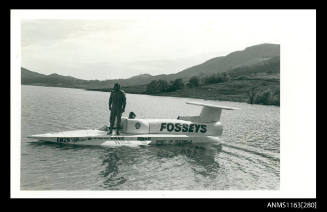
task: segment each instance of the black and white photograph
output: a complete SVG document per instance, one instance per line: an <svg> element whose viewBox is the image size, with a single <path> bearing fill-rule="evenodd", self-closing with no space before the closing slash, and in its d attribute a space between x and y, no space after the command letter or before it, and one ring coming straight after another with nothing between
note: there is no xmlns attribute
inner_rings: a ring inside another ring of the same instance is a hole
<svg viewBox="0 0 327 212"><path fill-rule="evenodd" d="M16 197L55 197L59 194L68 197L82 195L92 199L92 192L100 192L101 197L130 197L134 195L131 191L139 193L138 197L201 197L223 198L282 197L315 197L315 135L307 132L315 132L315 91L308 84L315 83L315 10L109 10L11 10L11 107L12 133L11 188ZM305 157L306 170L299 170L296 157ZM304 102L314 102L310 108L294 102L301 96ZM302 80L308 83L301 91L294 87ZM300 123L304 115L309 119L305 127ZM306 184L299 188L301 178L306 178Z"/></svg>

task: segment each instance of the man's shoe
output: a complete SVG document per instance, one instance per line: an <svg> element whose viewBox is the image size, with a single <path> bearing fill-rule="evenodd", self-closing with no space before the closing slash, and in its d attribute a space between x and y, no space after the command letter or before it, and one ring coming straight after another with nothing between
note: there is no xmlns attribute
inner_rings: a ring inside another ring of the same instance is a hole
<svg viewBox="0 0 327 212"><path fill-rule="evenodd" d="M111 135L112 134L112 130L110 130L107 134L107 135Z"/></svg>
<svg viewBox="0 0 327 212"><path fill-rule="evenodd" d="M119 130L118 132L117 130L116 135L120 135Z"/></svg>

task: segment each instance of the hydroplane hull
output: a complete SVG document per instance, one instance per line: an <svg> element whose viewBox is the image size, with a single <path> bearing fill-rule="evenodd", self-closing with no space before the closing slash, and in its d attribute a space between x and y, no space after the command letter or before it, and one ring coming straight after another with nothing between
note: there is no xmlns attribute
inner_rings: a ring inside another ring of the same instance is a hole
<svg viewBox="0 0 327 212"><path fill-rule="evenodd" d="M121 135L107 135L108 130L108 126L105 126L99 129L70 131L42 134L29 136L29 138L38 139L36 140L60 143L65 143L83 145L147 145L152 144L156 145L177 144L198 144L219 143L219 137L222 135L223 129L220 119L222 109L231 110L238 109L234 108L201 103L187 102L189 104L203 107L199 116L180 116L176 119L148 119L122 118L120 129L123 129Z"/></svg>
<svg viewBox="0 0 327 212"><path fill-rule="evenodd" d="M68 131L56 133L51 133L28 136L39 141L45 141L49 142L70 144L85 145L98 145L102 146L113 145L167 145L171 144L175 145L182 144L193 144L218 143L220 138L213 136L200 136L160 134L143 134L135 135L123 133L119 135L107 135L107 131L95 130L78 130L74 131Z"/></svg>

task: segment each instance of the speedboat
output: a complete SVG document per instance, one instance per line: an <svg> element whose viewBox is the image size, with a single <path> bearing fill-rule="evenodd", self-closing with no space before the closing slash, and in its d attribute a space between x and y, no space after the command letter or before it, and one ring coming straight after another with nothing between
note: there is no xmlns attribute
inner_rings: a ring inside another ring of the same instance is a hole
<svg viewBox="0 0 327 212"><path fill-rule="evenodd" d="M223 132L223 127L220 121L221 113L223 109L228 110L234 110L239 108L228 107L202 103L192 102L186 102L186 104L202 106L202 109L199 116L179 116L175 119L142 119L122 117L120 129L121 129L121 133L119 135L115 134L108 135L109 128L111 127L106 125L98 129L78 130L41 134L28 136L28 137L38 141L45 141L59 143L85 145L100 145L104 146L111 145L148 145L193 144L219 143L219 139Z"/></svg>

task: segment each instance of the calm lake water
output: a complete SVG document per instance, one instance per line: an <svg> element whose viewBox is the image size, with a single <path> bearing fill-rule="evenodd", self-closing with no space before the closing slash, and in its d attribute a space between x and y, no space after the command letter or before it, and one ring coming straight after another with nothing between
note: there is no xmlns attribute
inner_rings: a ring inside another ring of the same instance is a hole
<svg viewBox="0 0 327 212"><path fill-rule="evenodd" d="M21 149L21 190L28 190L275 190L280 188L280 108L275 106L250 105L245 103L218 101L209 101L187 98L161 97L142 95L127 94L127 103L125 117L131 111L135 112L138 118L175 118L179 115L198 115L202 107L193 106L185 104L188 100L242 108L235 111L223 111L221 121L224 127L222 139L222 150L214 145L198 148L192 145L183 147L177 146L99 147L76 146L53 144L42 142L32 143L27 135L82 129L95 129L107 124L109 119L108 102L109 93L76 89L30 86L22 86Z"/></svg>

